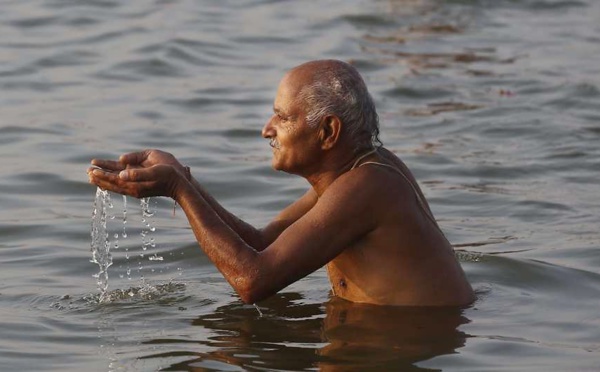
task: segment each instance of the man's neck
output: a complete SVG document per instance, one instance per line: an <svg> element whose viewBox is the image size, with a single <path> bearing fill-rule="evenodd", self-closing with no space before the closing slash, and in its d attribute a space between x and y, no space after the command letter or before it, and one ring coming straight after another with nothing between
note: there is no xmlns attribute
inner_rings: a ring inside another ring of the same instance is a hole
<svg viewBox="0 0 600 372"><path fill-rule="evenodd" d="M351 151L338 151L335 153L326 154L321 163L323 165L314 173L305 177L311 185L319 197L323 194L328 187L339 177L343 174L351 170L356 161L362 156L368 155L374 149L367 149L355 154Z"/></svg>

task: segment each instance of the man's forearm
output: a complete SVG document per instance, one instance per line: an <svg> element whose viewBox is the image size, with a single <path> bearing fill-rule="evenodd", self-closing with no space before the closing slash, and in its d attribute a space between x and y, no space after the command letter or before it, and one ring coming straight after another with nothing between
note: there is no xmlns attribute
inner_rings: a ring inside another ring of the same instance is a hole
<svg viewBox="0 0 600 372"><path fill-rule="evenodd" d="M264 279L265 271L269 266L265 267L262 263L261 254L248 243L228 224L222 218L194 184L186 182L172 196L184 211L199 244L203 251L219 270L230 284L241 297L244 302L252 303L272 294L281 288L276 283ZM221 211L228 218L235 217L221 207ZM244 226L245 222L236 227Z"/></svg>
<svg viewBox="0 0 600 372"><path fill-rule="evenodd" d="M220 218L248 244L256 250L260 251L264 249L266 245L264 239L260 230L247 223L228 211L222 206L207 192L201 184L192 177L191 178L191 183L195 189L210 206Z"/></svg>

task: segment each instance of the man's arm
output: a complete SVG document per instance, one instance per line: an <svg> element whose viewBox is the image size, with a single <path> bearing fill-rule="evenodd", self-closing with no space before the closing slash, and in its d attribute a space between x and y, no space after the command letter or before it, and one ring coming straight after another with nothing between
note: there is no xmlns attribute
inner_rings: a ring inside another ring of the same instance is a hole
<svg viewBox="0 0 600 372"><path fill-rule="evenodd" d="M309 209L310 203L315 197L309 193L307 198L275 220L270 226L269 236L277 236L263 251L257 251L251 246L225 221L187 178L172 166L161 164L146 168L128 169L118 173L89 169L90 182L104 189L136 197L167 196L174 198L185 212L199 245L240 296L245 303L253 303L269 296L318 269L334 258L346 248L376 228L381 217L385 212L387 205L378 186L382 182L371 182L364 168L340 176Z"/></svg>
<svg viewBox="0 0 600 372"><path fill-rule="evenodd" d="M228 211L213 197L208 192L199 182L192 177L190 182L196 191L204 200L208 205L220 218L224 222L234 231L249 245L257 251L264 249L265 244L263 235L260 230L239 218L232 213Z"/></svg>
<svg viewBox="0 0 600 372"><path fill-rule="evenodd" d="M215 199L210 194L199 182L195 180L182 164L171 154L158 150L146 150L122 155L117 161L93 159L92 164L111 171L118 172L127 169L147 168L162 164L172 166L189 181L219 217L249 245L258 251L262 250L277 238L280 233L304 214L316 203L316 193L311 189L301 198L286 208L270 223L264 229L257 229L228 211Z"/></svg>
<svg viewBox="0 0 600 372"><path fill-rule="evenodd" d="M318 201L318 197L314 189L310 188L304 195L283 210L266 226L261 230L264 245L263 249L272 244L281 234L285 230L312 209Z"/></svg>
<svg viewBox="0 0 600 372"><path fill-rule="evenodd" d="M318 197L312 188L307 191L302 197L287 207L276 216L268 225L261 229L257 229L228 211L213 197L209 194L201 184L192 177L191 182L195 189L225 223L231 227L245 242L256 250L261 251L273 242L284 230L301 217L313 207Z"/></svg>
<svg viewBox="0 0 600 372"><path fill-rule="evenodd" d="M219 217L195 188L189 183L182 183L172 195L184 210L196 237L202 249L246 303L253 303L267 297L320 268L338 255L346 248L376 227L379 213L374 213L373 209L381 208L377 195L381 192L367 182L359 182L342 176L325 192L311 208L293 223L284 222L279 225L277 221L286 221L276 219L271 228L276 232L277 238L260 253L253 249ZM278 231L285 225L289 225L282 232Z"/></svg>

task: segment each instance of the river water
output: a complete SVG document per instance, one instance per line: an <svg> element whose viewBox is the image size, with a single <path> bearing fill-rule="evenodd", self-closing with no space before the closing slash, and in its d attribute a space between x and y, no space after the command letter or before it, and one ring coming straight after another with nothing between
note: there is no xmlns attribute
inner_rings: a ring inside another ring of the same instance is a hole
<svg viewBox="0 0 600 372"><path fill-rule="evenodd" d="M2 0L0 10L0 367L4 371L299 371L597 371L600 365L600 2L592 0L348 0L340 1L45 0ZM136 199L112 195L106 220L112 255L107 291L100 302L99 266L91 261L90 234L96 188L88 184L85 171L92 157L114 158L124 152L155 147L175 153L226 208L260 227L308 187L304 180L271 170L270 148L259 132L270 113L277 82L286 70L306 60L335 57L353 63L363 74L380 112L383 142L412 168L478 295L477 303L464 310L384 308L348 304L331 296L325 272L318 271L255 307L243 304L197 246L183 214L164 198L153 198L144 209Z"/></svg>

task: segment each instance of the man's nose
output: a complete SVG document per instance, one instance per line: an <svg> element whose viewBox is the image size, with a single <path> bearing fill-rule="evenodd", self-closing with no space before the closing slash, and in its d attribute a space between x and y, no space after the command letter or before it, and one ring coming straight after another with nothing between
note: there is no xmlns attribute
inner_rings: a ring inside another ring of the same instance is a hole
<svg viewBox="0 0 600 372"><path fill-rule="evenodd" d="M274 136L275 135L275 131L273 126L272 123L274 115L272 116L271 116L262 129L262 131L261 133L263 138L270 138Z"/></svg>

